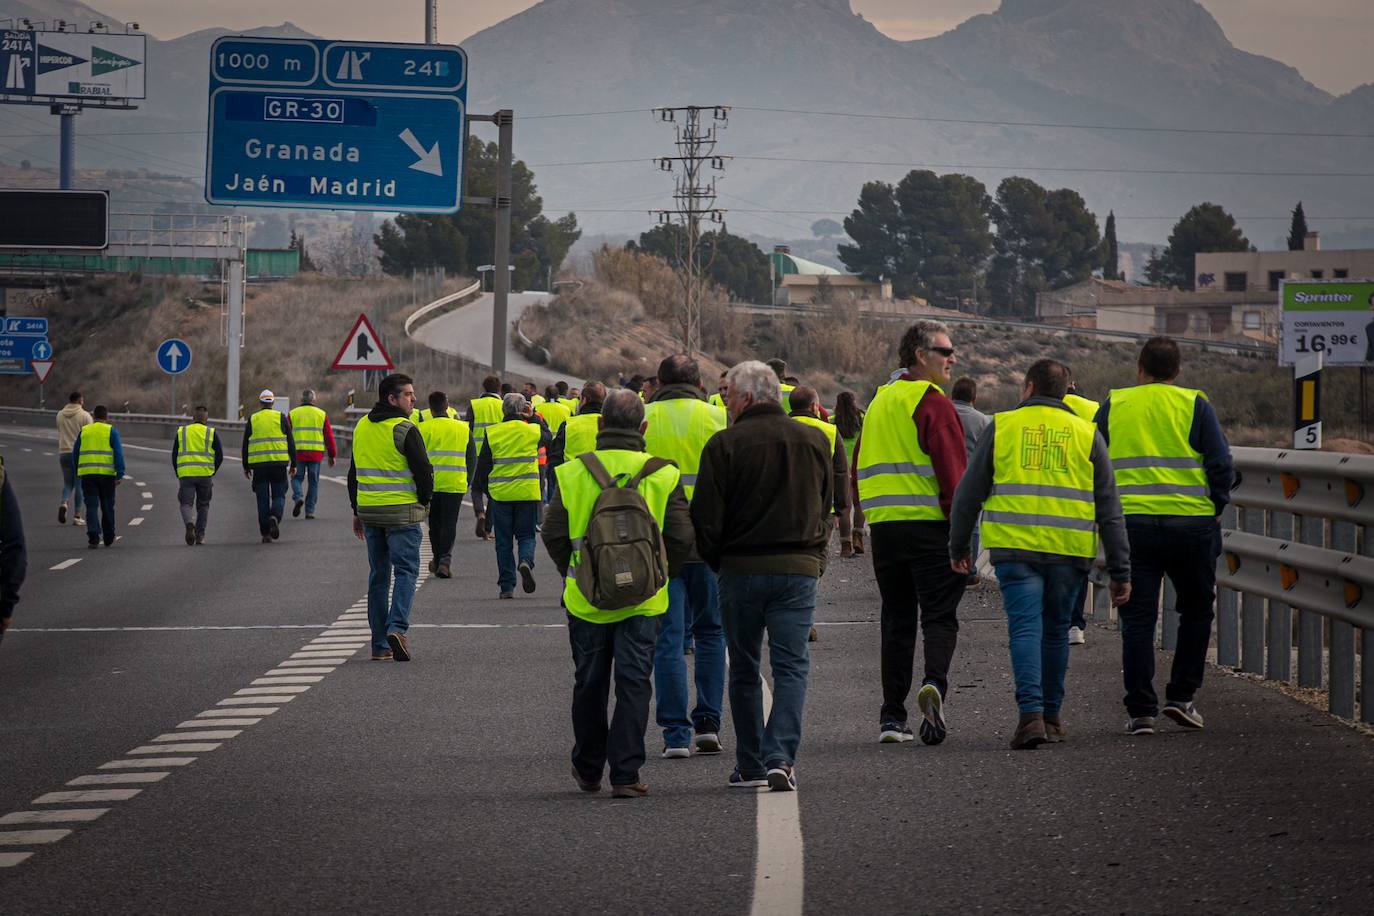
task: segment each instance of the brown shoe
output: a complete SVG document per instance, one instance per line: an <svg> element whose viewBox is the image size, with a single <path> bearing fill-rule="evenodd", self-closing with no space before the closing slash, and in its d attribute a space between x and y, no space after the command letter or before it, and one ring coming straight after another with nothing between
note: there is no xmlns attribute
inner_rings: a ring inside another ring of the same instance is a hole
<svg viewBox="0 0 1374 916"><path fill-rule="evenodd" d="M818 642L818 634L815 626L812 626L809 631L808 642Z"/></svg>
<svg viewBox="0 0 1374 916"><path fill-rule="evenodd" d="M1060 743L1066 740L1067 736L1067 731L1063 724L1061 719L1045 716L1043 719L1047 743Z"/></svg>
<svg viewBox="0 0 1374 916"><path fill-rule="evenodd" d="M861 529L855 529L852 533L852 542L854 555L860 555L864 554L865 550L864 542L865 538L865 531Z"/></svg>
<svg viewBox="0 0 1374 916"><path fill-rule="evenodd" d="M841 558L852 558L855 554L852 541L851 539L842 539L841 542L840 554Z"/></svg>
<svg viewBox="0 0 1374 916"><path fill-rule="evenodd" d="M435 560L431 559L428 563L428 571L433 575L436 571L437 565Z"/></svg>
<svg viewBox="0 0 1374 916"><path fill-rule="evenodd" d="M572 776L580 789L584 792L590 793L599 792L602 786L600 781L590 782L582 778L574 764L571 769Z"/></svg>
<svg viewBox="0 0 1374 916"><path fill-rule="evenodd" d="M435 575L439 578L448 579L452 577L451 567L449 563L445 562L437 565L435 572Z"/></svg>
<svg viewBox="0 0 1374 916"><path fill-rule="evenodd" d="M412 656L408 648L408 640L406 634L394 633L388 633L387 639L392 651L395 661L406 662L410 661Z"/></svg>
<svg viewBox="0 0 1374 916"><path fill-rule="evenodd" d="M648 784L640 783L625 785L612 785L612 798L638 798L647 796L649 792Z"/></svg>
<svg viewBox="0 0 1374 916"><path fill-rule="evenodd" d="M374 652L371 656L371 660L378 661L392 660L394 656L392 651L388 649L381 652Z"/></svg>
<svg viewBox="0 0 1374 916"><path fill-rule="evenodd" d="M1021 713L1017 728L1010 742L1010 747L1017 750L1032 749L1047 741L1045 722L1041 713Z"/></svg>

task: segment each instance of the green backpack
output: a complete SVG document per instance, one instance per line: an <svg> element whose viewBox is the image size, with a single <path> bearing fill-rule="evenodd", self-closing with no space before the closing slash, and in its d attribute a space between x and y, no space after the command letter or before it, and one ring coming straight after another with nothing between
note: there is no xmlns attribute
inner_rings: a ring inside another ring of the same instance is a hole
<svg viewBox="0 0 1374 916"><path fill-rule="evenodd" d="M638 487L640 481L673 462L660 458L650 458L639 471L622 486L617 483L594 452L577 456L601 489L593 505L581 547L581 561L575 570L575 581L582 595L598 610L614 611L646 603L668 583L668 558L661 530Z"/></svg>

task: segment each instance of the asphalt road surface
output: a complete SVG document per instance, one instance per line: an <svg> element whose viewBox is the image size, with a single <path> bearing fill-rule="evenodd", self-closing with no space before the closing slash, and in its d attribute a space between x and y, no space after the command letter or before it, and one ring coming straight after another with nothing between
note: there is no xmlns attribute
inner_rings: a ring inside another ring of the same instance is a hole
<svg viewBox="0 0 1374 916"><path fill-rule="evenodd" d="M413 336L417 341L436 350L466 357L483 366L492 366L493 293L483 293L474 301L421 325L414 330ZM535 381L542 385L552 384L566 376L532 362L512 346L507 346L506 367L509 372ZM508 295L508 317L511 322L517 321L525 309L548 298L548 293L513 293ZM512 331L507 340L515 339Z"/></svg>
<svg viewBox="0 0 1374 916"><path fill-rule="evenodd" d="M219 474L206 546L185 547L169 457L158 442L128 442L129 480L119 488L120 541L112 549L87 550L81 530L55 523L59 476L49 433L0 429L0 450L24 507L31 566L13 628L0 646L0 913L874 913L1367 913L1374 883L1374 746L1368 738L1258 683L1212 670L1199 700L1208 729L1131 739L1123 735L1116 633L1093 626L1086 647L1072 650L1065 744L1016 753L1006 747L1016 717L997 590L986 586L966 597L948 708L950 738L942 747L877 745L878 604L868 560L834 561L822 584L797 794L728 790L732 755L663 761L651 722L648 798L624 801L579 793L568 774L571 662L554 580L541 548L536 594L498 603L492 545L473 540L464 514L453 580L425 580L414 605L411 664L370 662L360 616L367 569L363 547L351 535L344 487L327 481L316 521L287 519L279 543L259 544L251 493L234 461Z"/></svg>

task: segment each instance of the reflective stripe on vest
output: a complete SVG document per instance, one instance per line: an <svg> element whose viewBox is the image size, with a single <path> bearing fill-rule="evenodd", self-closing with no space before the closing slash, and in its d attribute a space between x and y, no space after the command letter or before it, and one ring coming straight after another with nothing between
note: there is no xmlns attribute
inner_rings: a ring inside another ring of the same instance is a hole
<svg viewBox="0 0 1374 916"><path fill-rule="evenodd" d="M1096 557L1097 548L1093 466L1090 459L1095 427L1070 411L1059 407L1032 405L994 415L993 486L982 515L980 535L983 546L1071 557Z"/></svg>
<svg viewBox="0 0 1374 916"><path fill-rule="evenodd" d="M326 416L325 411L312 405L300 405L289 413L296 452L325 452L324 428Z"/></svg>
<svg viewBox="0 0 1374 916"><path fill-rule="evenodd" d="M568 533L573 545L563 594L564 604L570 614L593 623L612 623L634 616L655 616L665 613L668 607L668 589L666 585L648 601L638 606L611 611L598 610L583 596L575 581L575 571L581 560L582 544L595 502L601 490L582 461L570 460L556 468L560 495L567 513ZM679 483L680 475L676 468L667 465L641 481L638 488L661 531L664 524L668 499ZM610 449L594 451L610 475L622 484L639 471L652 456L645 452Z"/></svg>
<svg viewBox="0 0 1374 916"><path fill-rule="evenodd" d="M116 469L112 444L112 426L106 422L96 421L81 428L79 439L79 461L77 469L77 476L116 476Z"/></svg>
<svg viewBox="0 0 1374 916"><path fill-rule="evenodd" d="M179 478L200 477L211 477L215 472L213 441L215 434L214 430L201 423L193 423L182 427L178 431L176 473Z"/></svg>
<svg viewBox="0 0 1374 916"><path fill-rule="evenodd" d="M1109 451L1124 515L1214 516L1216 512L1203 466L1203 456L1192 448L1189 439L1198 399L1206 397L1199 391L1161 384L1149 384L1110 392L1108 417Z"/></svg>
<svg viewBox="0 0 1374 916"><path fill-rule="evenodd" d="M816 417L806 416L794 416L793 418L804 424L821 431L826 437L828 445L828 454L833 456L835 451L837 434L835 426Z"/></svg>
<svg viewBox="0 0 1374 916"><path fill-rule="evenodd" d="M465 493L468 486L468 473L466 457L470 433L469 424L464 421L440 416L421 424L419 428L434 471L434 488L437 493Z"/></svg>
<svg viewBox="0 0 1374 916"><path fill-rule="evenodd" d="M250 418L250 435L246 464L251 465L270 463L289 463L292 457L288 452L283 413L267 407L255 413Z"/></svg>
<svg viewBox="0 0 1374 916"><path fill-rule="evenodd" d="M541 497L538 457L541 428L536 424L513 420L490 427L487 432L487 443L491 451L493 463L488 482L488 495L496 501L538 501Z"/></svg>
<svg viewBox="0 0 1374 916"><path fill-rule="evenodd" d="M480 454L482 446L485 441L486 432L489 427L502 422L503 414L502 399L497 396L484 396L471 400L473 419L471 434L476 452Z"/></svg>
<svg viewBox="0 0 1374 916"><path fill-rule="evenodd" d="M409 421L405 418L392 418L377 423L364 416L355 427L353 438L353 462L357 488L357 506L389 506L417 503L417 487L405 456L397 446L396 427Z"/></svg>
<svg viewBox="0 0 1374 916"><path fill-rule="evenodd" d="M943 396L941 389L930 382L899 380L880 387L865 416L863 442L859 452L858 483L861 505L869 522L901 520L943 520L947 518L939 503L939 488L930 456L921 450L913 417L917 407L927 391L932 390Z"/></svg>
<svg viewBox="0 0 1374 916"><path fill-rule="evenodd" d="M686 496L690 500L694 493L702 453L711 437L726 427L727 419L724 410L692 398L677 398L650 402L645 407L645 420L647 424L645 435L646 449L650 455L672 460L677 464Z"/></svg>
<svg viewBox="0 0 1374 916"><path fill-rule="evenodd" d="M564 428L565 441L564 460L569 462L581 454L595 450L600 418L600 414L580 414L569 419Z"/></svg>
<svg viewBox="0 0 1374 916"><path fill-rule="evenodd" d="M1100 406L1099 402L1088 399L1075 394L1066 394L1062 400L1079 418L1092 423Z"/></svg>

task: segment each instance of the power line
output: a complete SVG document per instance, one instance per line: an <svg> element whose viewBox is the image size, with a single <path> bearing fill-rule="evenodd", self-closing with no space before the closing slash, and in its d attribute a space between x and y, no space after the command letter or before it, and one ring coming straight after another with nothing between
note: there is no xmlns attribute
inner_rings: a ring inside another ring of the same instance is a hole
<svg viewBox="0 0 1374 916"><path fill-rule="evenodd" d="M732 214L806 215L810 216L845 217L852 215L853 211L781 209L771 209L767 208L751 209L731 208L728 212ZM1354 221L1367 220L1374 221L1374 215L1317 216L1306 215L1307 220L1340 221ZM1140 221L1157 220L1178 220L1180 215L1138 216L1116 214L1116 219ZM652 213L658 211L645 211L629 208L579 208L579 212L616 213L636 213L643 212ZM1256 221L1260 220L1291 221L1291 214L1267 216L1251 216L1237 215L1232 217L1238 221ZM561 206L546 205L549 210L569 209Z"/></svg>

